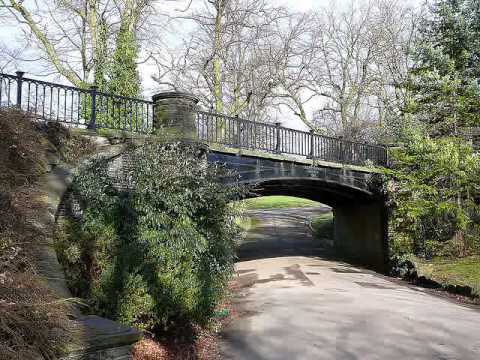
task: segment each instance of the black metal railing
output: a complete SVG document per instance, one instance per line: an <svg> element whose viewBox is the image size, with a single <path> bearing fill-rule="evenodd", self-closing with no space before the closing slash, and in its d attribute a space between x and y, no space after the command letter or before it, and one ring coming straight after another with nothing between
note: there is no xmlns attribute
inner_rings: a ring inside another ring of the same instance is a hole
<svg viewBox="0 0 480 360"><path fill-rule="evenodd" d="M93 129L102 128L134 132L149 133L153 131L154 105L152 101L126 97L101 92L95 87L85 89L26 78L23 72L17 72L16 75L0 74L0 106L14 106L32 114L42 121L55 121L64 123L70 126L81 127ZM349 141L283 127L279 124L262 123L214 113L196 110L196 126L198 139L208 143L214 143L236 148L257 150L280 154L286 154L337 163L359 165L370 164L384 166L388 166L388 153L386 147Z"/></svg>
<svg viewBox="0 0 480 360"><path fill-rule="evenodd" d="M149 132L153 125L153 102L145 100L120 96L101 92L95 87L84 89L43 81L26 78L22 72L17 72L17 75L0 74L0 106L14 106L33 114L40 120L62 122L70 126L87 127L92 129L101 128L140 132Z"/></svg>
<svg viewBox="0 0 480 360"><path fill-rule="evenodd" d="M197 111L197 135L200 140L207 142L220 144L230 147L265 151L273 153L295 155L308 158L330 162L358 165L364 165L370 162L372 165L388 166L388 155L386 147L369 144L354 142L332 137L325 136L283 127L278 123L273 124L253 122L249 120L201 111Z"/></svg>

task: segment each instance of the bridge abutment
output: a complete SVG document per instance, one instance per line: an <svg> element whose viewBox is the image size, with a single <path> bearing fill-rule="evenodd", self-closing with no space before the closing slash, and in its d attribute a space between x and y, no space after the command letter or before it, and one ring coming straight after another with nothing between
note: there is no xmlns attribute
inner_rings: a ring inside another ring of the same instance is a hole
<svg viewBox="0 0 480 360"><path fill-rule="evenodd" d="M350 261L367 266L383 273L387 272L388 268L388 223L387 212L383 201L379 200L362 203L355 203L339 204L334 207L335 225L335 246L337 253Z"/></svg>

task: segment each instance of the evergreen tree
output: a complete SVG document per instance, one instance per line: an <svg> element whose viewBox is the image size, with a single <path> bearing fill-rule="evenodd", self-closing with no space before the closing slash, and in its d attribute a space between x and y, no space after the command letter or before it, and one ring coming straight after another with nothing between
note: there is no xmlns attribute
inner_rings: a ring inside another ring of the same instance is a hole
<svg viewBox="0 0 480 360"><path fill-rule="evenodd" d="M410 73L410 79L407 85L413 96L406 109L406 114L412 114L416 120L427 125L427 129L432 136L455 135L459 127L480 125L480 90L479 86L480 68L480 0L441 0L431 6L431 15L422 25L415 55L415 64Z"/></svg>
<svg viewBox="0 0 480 360"><path fill-rule="evenodd" d="M392 176L390 196L394 211L391 221L392 235L390 246L393 254L413 253L423 256L464 256L480 250L478 217L480 213L480 209L476 200L480 189L480 163L470 144L463 139L447 137L433 139L413 130L404 146L393 153L395 168L385 171Z"/></svg>

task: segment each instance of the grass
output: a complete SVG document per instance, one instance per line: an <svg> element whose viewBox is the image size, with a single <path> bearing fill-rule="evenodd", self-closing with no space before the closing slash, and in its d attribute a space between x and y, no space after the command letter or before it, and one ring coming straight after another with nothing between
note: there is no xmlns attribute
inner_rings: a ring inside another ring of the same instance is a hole
<svg viewBox="0 0 480 360"><path fill-rule="evenodd" d="M333 212L329 212L321 215L313 219L311 224L314 234L317 239L333 239L334 235L334 219Z"/></svg>
<svg viewBox="0 0 480 360"><path fill-rule="evenodd" d="M443 284L462 285L466 285L472 287L477 294L480 295L480 256L476 255L460 259L452 259L436 258L430 261L415 259L416 265L419 271L419 274Z"/></svg>
<svg viewBox="0 0 480 360"><path fill-rule="evenodd" d="M261 197L243 200L239 203L247 210L277 209L288 208L314 207L320 205L320 203L310 200L301 198L286 196L265 196Z"/></svg>
<svg viewBox="0 0 480 360"><path fill-rule="evenodd" d="M255 228L260 224L260 220L258 218L251 216L244 216L237 218L237 220L236 221L238 225L242 230L242 231L247 232Z"/></svg>

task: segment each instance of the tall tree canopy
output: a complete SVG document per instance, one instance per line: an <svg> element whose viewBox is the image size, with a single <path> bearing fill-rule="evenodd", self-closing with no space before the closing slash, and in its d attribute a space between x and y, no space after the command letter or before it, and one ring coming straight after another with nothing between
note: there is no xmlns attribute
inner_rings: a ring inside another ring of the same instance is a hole
<svg viewBox="0 0 480 360"><path fill-rule="evenodd" d="M416 65L411 69L408 87L411 92L412 97L406 109L406 113L413 114L415 118L426 125L430 134L436 136L452 134L457 134L460 127L480 125L480 89L479 85L480 67L480 0L442 0L434 3L430 8L430 15L423 21L414 58Z"/></svg>

